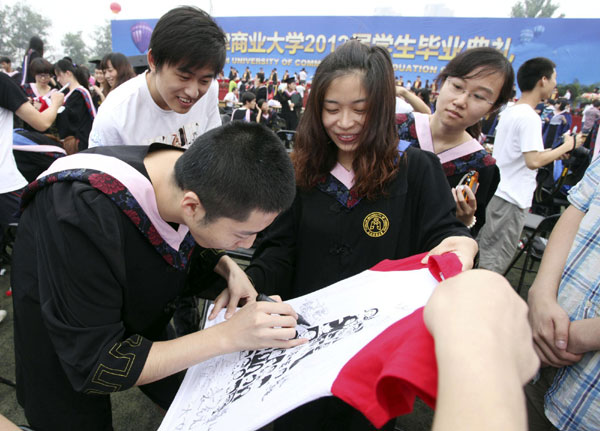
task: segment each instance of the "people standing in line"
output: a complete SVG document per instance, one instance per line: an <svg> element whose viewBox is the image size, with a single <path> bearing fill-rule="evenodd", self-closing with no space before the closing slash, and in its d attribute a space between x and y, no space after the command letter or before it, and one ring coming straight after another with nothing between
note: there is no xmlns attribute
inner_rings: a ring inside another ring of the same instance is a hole
<svg viewBox="0 0 600 431"><path fill-rule="evenodd" d="M536 170L562 157L582 143L582 138L565 135L564 143L553 149L544 149L542 134L542 121L534 109L541 101L550 97L556 88L556 66L551 60L538 56L523 63L517 72L517 81L522 94L518 102L503 111L497 126L493 154L500 172L500 181L495 194L487 206L486 215L486 222L480 231L478 238L480 249L479 266L502 274L509 264L516 250L536 186Z"/></svg>

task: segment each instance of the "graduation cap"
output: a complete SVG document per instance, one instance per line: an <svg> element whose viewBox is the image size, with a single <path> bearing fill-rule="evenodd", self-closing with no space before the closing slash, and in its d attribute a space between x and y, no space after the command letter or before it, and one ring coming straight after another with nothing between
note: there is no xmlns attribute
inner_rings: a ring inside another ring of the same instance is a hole
<svg viewBox="0 0 600 431"><path fill-rule="evenodd" d="M293 77L289 77L283 81L284 83L289 84L295 82L295 78Z"/></svg>
<svg viewBox="0 0 600 431"><path fill-rule="evenodd" d="M92 59L94 60L90 60L87 62L94 64L97 68L100 65L101 61L100 59Z"/></svg>

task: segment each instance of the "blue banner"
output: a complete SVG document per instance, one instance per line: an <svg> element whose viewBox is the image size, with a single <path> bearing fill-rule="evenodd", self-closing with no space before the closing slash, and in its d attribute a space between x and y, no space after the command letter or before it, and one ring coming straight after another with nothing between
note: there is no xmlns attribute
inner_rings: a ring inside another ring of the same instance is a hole
<svg viewBox="0 0 600 431"><path fill-rule="evenodd" d="M405 82L420 76L422 81L432 81L445 65L460 52L468 48L484 46L494 47L510 59L516 71L523 62L531 58L541 56L548 57L557 64L557 79L559 83L570 83L576 80L583 84L599 83L600 57L600 20L596 19L464 18L396 17L304 17L223 17L215 19L228 35L228 51L225 75L233 65L241 74L248 65L254 75L262 67L267 77L273 68L277 68L279 79L287 69L291 74L305 67L310 80L321 59L350 38L358 38L365 43L386 47L391 55L397 77L402 76ZM152 29L158 20L112 20L112 50L130 56L146 53Z"/></svg>

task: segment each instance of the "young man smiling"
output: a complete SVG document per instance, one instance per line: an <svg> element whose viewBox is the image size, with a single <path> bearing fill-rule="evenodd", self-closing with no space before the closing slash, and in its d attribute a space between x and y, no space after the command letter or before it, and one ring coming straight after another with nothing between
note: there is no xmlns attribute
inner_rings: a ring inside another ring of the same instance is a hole
<svg viewBox="0 0 600 431"><path fill-rule="evenodd" d="M147 55L149 70L116 88L103 103L94 122L90 137L89 147L117 145L143 145L158 142L176 146L188 146L200 135L221 124L218 108L218 84L214 78L224 65L226 56L226 37L222 30L208 14L198 8L187 6L172 9L158 21L153 31Z"/></svg>

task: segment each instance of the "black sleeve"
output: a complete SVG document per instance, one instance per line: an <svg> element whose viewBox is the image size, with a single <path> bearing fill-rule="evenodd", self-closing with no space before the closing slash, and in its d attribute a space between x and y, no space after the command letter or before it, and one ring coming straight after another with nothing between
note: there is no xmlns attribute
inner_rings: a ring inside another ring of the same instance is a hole
<svg viewBox="0 0 600 431"><path fill-rule="evenodd" d="M28 100L24 93L20 88L9 76L4 73L0 73L0 107L4 108L12 112L16 112L24 103L28 102Z"/></svg>
<svg viewBox="0 0 600 431"><path fill-rule="evenodd" d="M279 215L275 220L264 232L263 237L257 247L250 264L245 271L253 283L257 291L270 295L277 294L284 298L292 298L292 281L294 277L295 265L297 228L301 216L300 199L298 192L291 208Z"/></svg>
<svg viewBox="0 0 600 431"><path fill-rule="evenodd" d="M81 124L84 115L89 115L83 97L78 91L74 91L69 97L65 105L65 110L57 116L56 122L60 138L63 139L68 136L73 136L77 137L78 125Z"/></svg>
<svg viewBox="0 0 600 431"><path fill-rule="evenodd" d="M420 228L418 234L420 238L418 242L423 244L423 250L429 250L435 247L444 239L451 236L463 236L472 237L466 226L456 218L456 205L452 196L451 190L438 158L435 154L415 148L409 147L405 154L408 167L407 171L409 192L413 203L418 210L418 219L420 223ZM409 190L418 191L418 193L413 193Z"/></svg>
<svg viewBox="0 0 600 431"><path fill-rule="evenodd" d="M129 222L118 208L103 194L82 183L58 183L39 192L25 214L29 224L36 223L34 244L39 276L38 285L42 318L62 367L75 390L86 393L108 393L134 386L140 375L153 342L137 334L126 334L122 313L124 293L127 283L127 263L131 256L125 256L123 245L125 241L124 222Z"/></svg>

